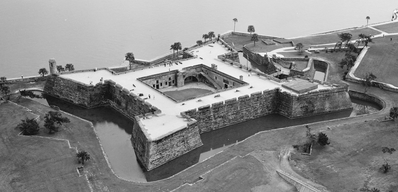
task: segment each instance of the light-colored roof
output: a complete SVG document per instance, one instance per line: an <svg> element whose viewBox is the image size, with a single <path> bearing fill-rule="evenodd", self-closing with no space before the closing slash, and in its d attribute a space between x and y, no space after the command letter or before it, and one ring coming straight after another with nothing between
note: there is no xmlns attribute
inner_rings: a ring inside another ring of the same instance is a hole
<svg viewBox="0 0 398 192"><path fill-rule="evenodd" d="M250 95L251 93L278 88L289 93L297 94L281 86L282 83L278 83L256 75L253 72L250 76L248 72L243 70L238 67L223 62L216 57L219 55L227 53L229 51L217 42L211 46L207 45L198 48L191 51L197 58L181 61L183 64L168 66L166 67L163 65L118 75L114 75L108 71L104 70L77 73L63 74L59 76L65 78L69 78L89 85L90 83L93 85L99 83L101 78L104 80L111 80L129 90L135 89L132 92L136 94L142 93L145 95L141 98L149 98L144 100L162 111L159 117L153 117L145 119L141 119L140 123L149 140L157 140L172 133L182 129L187 126L187 121L179 115L181 112L218 102L245 95ZM244 80L248 85L234 89L229 90L202 97L198 103L198 98L180 103L177 103L136 79L142 77L172 70L180 69L199 64L203 64L211 67L211 64L217 64L218 70L239 79L242 74ZM319 85L317 90L330 88L330 87ZM214 97L218 93L220 97ZM239 88L239 92L235 91ZM148 95L151 96L150 100Z"/></svg>

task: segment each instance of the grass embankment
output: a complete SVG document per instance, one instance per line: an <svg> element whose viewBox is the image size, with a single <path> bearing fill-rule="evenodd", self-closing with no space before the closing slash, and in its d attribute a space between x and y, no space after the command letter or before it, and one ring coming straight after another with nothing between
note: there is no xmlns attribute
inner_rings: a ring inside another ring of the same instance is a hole
<svg viewBox="0 0 398 192"><path fill-rule="evenodd" d="M326 34L318 34L311 36L289 39L290 40L294 41L295 44L300 43L304 44L305 48L306 48L311 45L326 44L331 43L335 43L339 41L340 41L340 39L337 34L344 33L348 33L352 34L352 40L360 38L358 36L359 34L372 35L380 34L380 32L369 28L359 28L357 29L338 31Z"/></svg>
<svg viewBox="0 0 398 192"><path fill-rule="evenodd" d="M395 85L393 86L398 86L398 60L397 56L398 50L398 36L388 36L388 37L373 39L374 43L370 43L370 47L361 62L355 73L356 76L362 78L364 77L366 73L373 73L378 78L375 80Z"/></svg>
<svg viewBox="0 0 398 192"><path fill-rule="evenodd" d="M398 150L398 144L396 140L398 133L397 125L392 121L384 122L372 121L370 122L364 122L333 127L329 130L324 130L331 141L331 144L325 147L315 147L311 156L294 155L292 158L295 163L295 170L305 177L325 186L332 191L359 191L360 188L367 187L371 188L375 187L383 191L391 190L395 192L398 188L398 152L391 155L382 153L382 147L392 147ZM384 162L384 157L392 167L392 170L386 174L381 173L379 169Z"/></svg>
<svg viewBox="0 0 398 192"><path fill-rule="evenodd" d="M251 41L251 37L249 36L248 36L231 35L223 39L225 42L232 46L239 51L241 51L243 46L246 45L248 45L246 47L255 52L269 52L273 50L285 47L290 47L293 45L289 44L280 44L276 43L275 45L267 45L261 41L261 38L259 38L259 41L254 45L253 41Z"/></svg>
<svg viewBox="0 0 398 192"><path fill-rule="evenodd" d="M383 31L389 33L397 33L398 31L398 22L392 22L394 23L385 24L373 27L375 28Z"/></svg>
<svg viewBox="0 0 398 192"><path fill-rule="evenodd" d="M0 172L0 191L89 191L88 185L83 177L79 178L76 171L77 165L75 161L75 151L69 148L68 144L64 141L36 137L20 136L18 135L20 131L15 128L24 118L36 118L39 113L34 112L34 114L27 111L21 107L9 102L0 104L0 139ZM56 134L47 138L58 138L63 136Z"/></svg>

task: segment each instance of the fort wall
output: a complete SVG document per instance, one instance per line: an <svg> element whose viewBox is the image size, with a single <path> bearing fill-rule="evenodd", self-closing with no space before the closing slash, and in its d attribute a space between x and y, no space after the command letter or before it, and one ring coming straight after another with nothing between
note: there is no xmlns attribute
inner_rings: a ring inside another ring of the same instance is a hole
<svg viewBox="0 0 398 192"><path fill-rule="evenodd" d="M143 125L140 122L140 118L138 115L135 119L134 126L131 139L138 159L142 166L146 168L146 170L151 170L164 164L182 155L203 145L200 136L196 121L194 120L188 123L186 127L178 131L160 139L155 141L149 141L145 135L142 130Z"/></svg>
<svg viewBox="0 0 398 192"><path fill-rule="evenodd" d="M128 90L110 80L105 80L104 83L99 83L96 85L89 85L78 82L71 79L62 78L57 75L52 75L48 77L44 90L46 94L62 99L86 108L91 108L103 106L110 106L134 122L133 127L132 143L140 163L148 170L155 168L202 145L200 138L199 131L195 120L188 122L186 127L174 133L155 141L150 141L142 130L143 126L138 120L152 115L155 119L157 114L162 113L159 109L146 102L140 97L132 93Z"/></svg>
<svg viewBox="0 0 398 192"><path fill-rule="evenodd" d="M308 92L310 93L299 95L293 95L286 92L281 92L280 89L268 90L234 98L219 102L182 112L181 115L186 115L198 121L198 126L200 133L212 131L228 126L270 114L276 113L289 118L298 118L343 110L352 108L350 99L346 87L339 87L341 88L328 89L320 91Z"/></svg>
<svg viewBox="0 0 398 192"><path fill-rule="evenodd" d="M51 75L48 79L44 89L45 93L71 102L77 105L89 108L107 105L110 106L133 121L132 142L137 157L140 162L147 170L151 170L172 160L202 145L200 137L201 133L211 131L259 117L274 113L280 114L289 118L297 118L342 110L352 108L349 96L347 92L347 87L336 87L332 89L310 92L306 94L294 95L284 92L279 89L267 90L246 95L207 105L194 109L182 112L181 116L187 119L186 127L183 127L177 131L156 140L150 140L146 134L144 125L139 120L150 116L155 119L161 111L133 93L110 80L105 81L96 85L88 85L69 79L60 77L57 75Z"/></svg>
<svg viewBox="0 0 398 192"><path fill-rule="evenodd" d="M249 61L257 64L260 65L266 66L265 73L270 74L275 73L277 69L276 68L267 56L262 56L257 53L255 53L251 51L244 46L242 49L243 51L243 56Z"/></svg>

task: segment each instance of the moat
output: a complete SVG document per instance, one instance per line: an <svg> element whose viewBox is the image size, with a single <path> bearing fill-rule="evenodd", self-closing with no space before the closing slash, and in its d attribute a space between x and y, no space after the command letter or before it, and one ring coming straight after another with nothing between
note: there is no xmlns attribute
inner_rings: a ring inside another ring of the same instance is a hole
<svg viewBox="0 0 398 192"><path fill-rule="evenodd" d="M376 103L350 98L354 106L354 110L347 110L321 115L296 119L289 119L280 115L269 115L230 126L210 132L200 134L204 145L163 165L148 172L143 172L137 160L130 140L132 132L132 121L121 115L116 111L108 107L103 107L92 109L88 109L82 108L52 97L47 97L48 104L59 106L62 110L73 114L84 119L91 121L97 134L111 166L117 176L126 180L140 182L154 181L164 179L172 176L189 167L205 160L223 150L227 147L245 139L257 133L262 131L316 122L348 117L363 113L364 107L369 114L382 108ZM38 99L34 99L44 104L46 103Z"/></svg>

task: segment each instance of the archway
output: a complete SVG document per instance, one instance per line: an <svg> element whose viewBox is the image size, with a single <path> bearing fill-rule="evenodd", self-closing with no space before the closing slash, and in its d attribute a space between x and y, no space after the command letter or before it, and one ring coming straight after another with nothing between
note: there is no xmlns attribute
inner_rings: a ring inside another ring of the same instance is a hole
<svg viewBox="0 0 398 192"><path fill-rule="evenodd" d="M184 79L184 84L187 84L193 82L199 82L198 78L194 76L189 76Z"/></svg>

